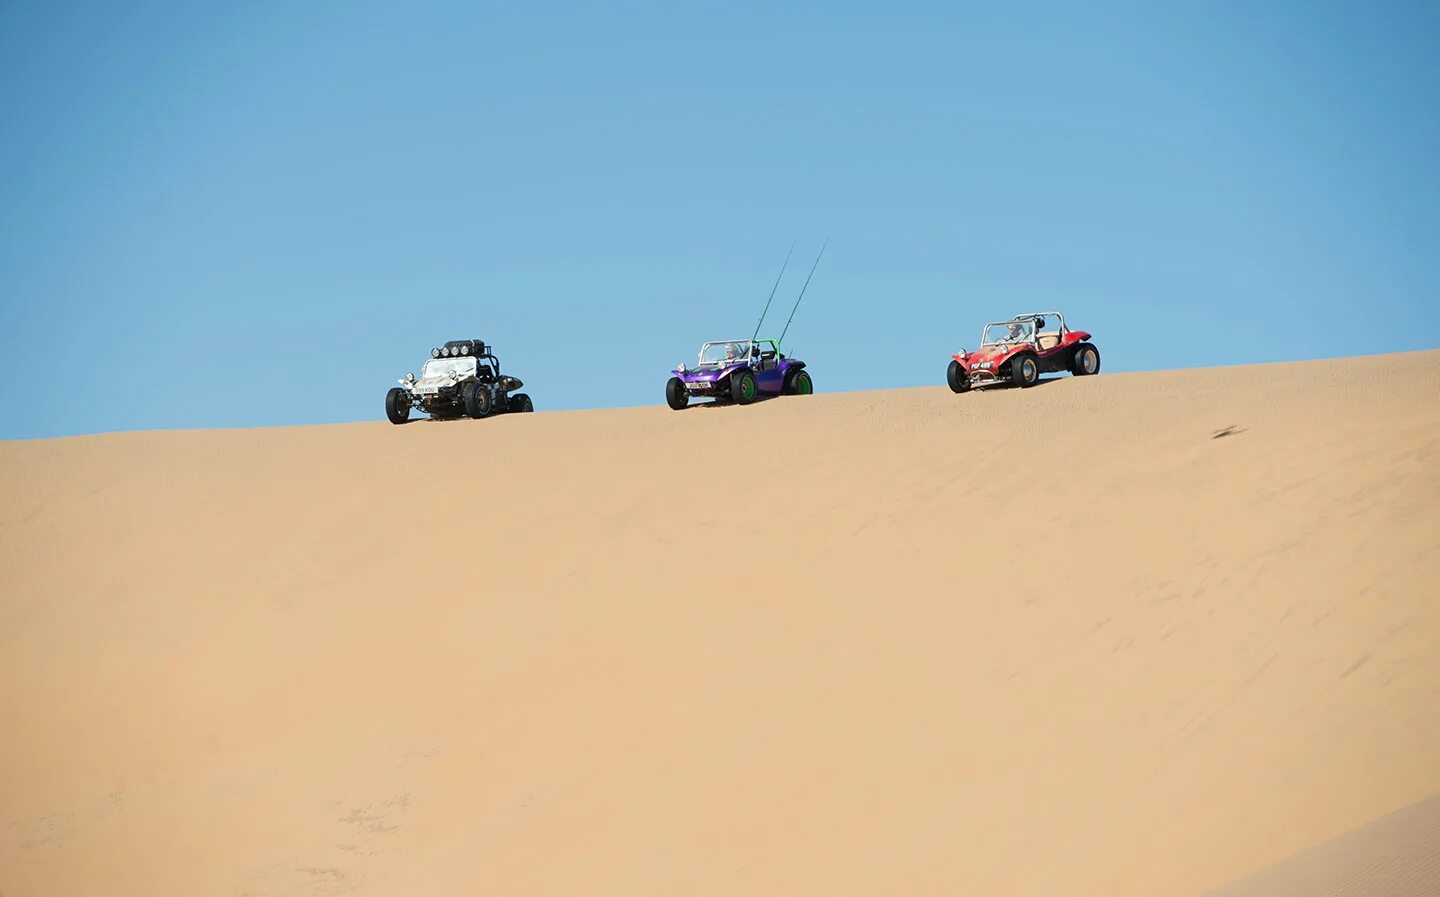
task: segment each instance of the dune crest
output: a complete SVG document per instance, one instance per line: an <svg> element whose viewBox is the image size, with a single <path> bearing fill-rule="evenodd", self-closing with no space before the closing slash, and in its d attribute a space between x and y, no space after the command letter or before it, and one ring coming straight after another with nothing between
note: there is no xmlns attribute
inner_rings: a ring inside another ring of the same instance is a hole
<svg viewBox="0 0 1440 897"><path fill-rule="evenodd" d="M944 387L775 399L746 408L646 408L508 416L483 422L116 434L0 445L0 893L8 895L819 894L1200 895L1440 793L1440 351L1374 358L1057 380L1032 389L954 396Z"/></svg>

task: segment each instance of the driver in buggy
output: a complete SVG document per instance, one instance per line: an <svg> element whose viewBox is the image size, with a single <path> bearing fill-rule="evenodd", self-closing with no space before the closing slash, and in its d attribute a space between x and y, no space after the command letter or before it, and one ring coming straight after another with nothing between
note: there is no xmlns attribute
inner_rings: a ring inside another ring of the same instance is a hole
<svg viewBox="0 0 1440 897"><path fill-rule="evenodd" d="M725 352L725 358L727 362L737 362L743 359L743 353L740 344L731 342L727 344Z"/></svg>
<svg viewBox="0 0 1440 897"><path fill-rule="evenodd" d="M1009 323L1006 334L1001 341L1005 343L1015 343L1027 341L1030 336L1030 322L1013 321Z"/></svg>

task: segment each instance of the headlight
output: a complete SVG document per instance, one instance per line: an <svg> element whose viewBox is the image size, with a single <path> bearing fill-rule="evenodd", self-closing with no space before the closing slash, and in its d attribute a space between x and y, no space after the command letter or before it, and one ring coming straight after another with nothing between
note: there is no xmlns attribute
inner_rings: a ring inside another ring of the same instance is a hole
<svg viewBox="0 0 1440 897"><path fill-rule="evenodd" d="M460 351L462 355L468 355L470 350L469 346L461 346Z"/></svg>
<svg viewBox="0 0 1440 897"><path fill-rule="evenodd" d="M432 358L438 358L441 354L441 350L438 348L432 348Z"/></svg>

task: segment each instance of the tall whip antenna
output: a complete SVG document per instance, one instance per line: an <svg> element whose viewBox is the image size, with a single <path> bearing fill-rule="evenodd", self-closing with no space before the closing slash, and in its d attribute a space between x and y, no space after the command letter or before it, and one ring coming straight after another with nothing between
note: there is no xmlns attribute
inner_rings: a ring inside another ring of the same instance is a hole
<svg viewBox="0 0 1440 897"><path fill-rule="evenodd" d="M783 264L779 275L777 279L763 311L752 338L752 344L757 336L762 325L780 282L787 267L796 244L792 242L792 245Z"/></svg>
<svg viewBox="0 0 1440 897"><path fill-rule="evenodd" d="M793 308L791 314L779 339L776 344L783 344L783 340L794 317L795 311L798 310L799 305L805 293L828 243L828 238L827 238L820 251L805 282Z"/></svg>

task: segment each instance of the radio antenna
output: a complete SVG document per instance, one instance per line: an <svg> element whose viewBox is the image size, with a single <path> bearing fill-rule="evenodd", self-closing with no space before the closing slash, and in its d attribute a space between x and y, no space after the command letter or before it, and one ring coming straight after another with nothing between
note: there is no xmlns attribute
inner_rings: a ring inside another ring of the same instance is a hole
<svg viewBox="0 0 1440 897"><path fill-rule="evenodd" d="M791 322L793 322L794 315L805 293L828 243L828 238L827 238L820 251L804 284L785 326L779 339L777 345L782 344Z"/></svg>
<svg viewBox="0 0 1440 897"><path fill-rule="evenodd" d="M758 336L759 330L762 325L780 282L787 267L796 244L792 242L792 245L783 264L779 275L773 287L764 309L762 315L752 336L752 344Z"/></svg>

